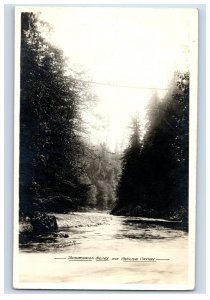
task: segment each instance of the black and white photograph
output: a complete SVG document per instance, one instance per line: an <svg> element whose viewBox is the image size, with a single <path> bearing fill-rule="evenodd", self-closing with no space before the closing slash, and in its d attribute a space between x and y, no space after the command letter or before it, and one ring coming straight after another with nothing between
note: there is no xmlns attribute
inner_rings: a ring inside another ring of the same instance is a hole
<svg viewBox="0 0 210 300"><path fill-rule="evenodd" d="M34 289L158 290L192 290L195 284L196 150L197 126L198 10L190 8L93 7L33 7L16 7L15 14L15 107L14 240L13 284L15 288Z"/></svg>

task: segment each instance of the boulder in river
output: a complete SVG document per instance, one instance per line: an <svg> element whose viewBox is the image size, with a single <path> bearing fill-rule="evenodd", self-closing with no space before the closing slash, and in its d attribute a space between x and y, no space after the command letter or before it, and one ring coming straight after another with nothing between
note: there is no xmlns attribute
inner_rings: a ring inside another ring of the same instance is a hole
<svg viewBox="0 0 210 300"><path fill-rule="evenodd" d="M58 227L57 222L55 216L51 216L44 213L41 213L39 212L32 215L29 217L24 217L26 218L20 220L20 226L19 228L20 234L28 234L37 235L50 232L57 231Z"/></svg>
<svg viewBox="0 0 210 300"><path fill-rule="evenodd" d="M60 233L59 236L61 238L68 238L69 236L69 235L64 233Z"/></svg>
<svg viewBox="0 0 210 300"><path fill-rule="evenodd" d="M44 213L40 213L30 218L30 221L33 228L33 233L38 234L49 232L51 232L57 230L58 228L57 222L55 216L50 216Z"/></svg>
<svg viewBox="0 0 210 300"><path fill-rule="evenodd" d="M25 221L21 220L20 222L19 229L20 234L28 233L32 233L33 231L33 227L29 220L28 221L28 217Z"/></svg>

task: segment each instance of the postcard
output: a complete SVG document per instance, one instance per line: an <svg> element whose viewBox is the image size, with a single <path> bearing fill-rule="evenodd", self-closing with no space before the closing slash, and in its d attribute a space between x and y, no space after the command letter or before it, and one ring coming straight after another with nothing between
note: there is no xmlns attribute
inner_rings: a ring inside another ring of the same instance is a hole
<svg viewBox="0 0 210 300"><path fill-rule="evenodd" d="M99 7L63 7L31 7L15 7L15 100L14 237L13 285L17 289L172 290L192 290L195 286L195 252L197 112L198 32L198 9L185 8Z"/></svg>

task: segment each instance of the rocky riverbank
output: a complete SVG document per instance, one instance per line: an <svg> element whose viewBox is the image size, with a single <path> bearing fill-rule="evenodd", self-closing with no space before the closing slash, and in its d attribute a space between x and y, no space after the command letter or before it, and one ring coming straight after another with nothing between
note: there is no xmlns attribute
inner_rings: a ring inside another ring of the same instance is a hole
<svg viewBox="0 0 210 300"><path fill-rule="evenodd" d="M24 241L25 239L29 239L39 235L42 234L54 232L58 230L58 227L56 217L45 213L36 212L34 215L26 216L20 218L19 233L20 241Z"/></svg>

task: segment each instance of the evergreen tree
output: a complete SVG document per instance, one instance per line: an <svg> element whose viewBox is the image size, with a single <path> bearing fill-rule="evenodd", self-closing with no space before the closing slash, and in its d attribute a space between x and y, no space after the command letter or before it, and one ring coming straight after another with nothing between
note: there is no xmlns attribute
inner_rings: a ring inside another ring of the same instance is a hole
<svg viewBox="0 0 210 300"><path fill-rule="evenodd" d="M137 117L135 117L132 122L132 126L131 128L132 132L128 146L124 152L122 159L122 170L121 177L118 184L117 191L117 202L116 206L113 211L117 211L117 210L127 206L128 207L132 207L136 205L140 202L142 192L139 184L141 175L141 156L142 146L140 138L140 125L139 121Z"/></svg>
<svg viewBox="0 0 210 300"><path fill-rule="evenodd" d="M144 216L188 219L188 173L189 151L189 73L177 73L174 81L165 97L160 101L155 93L148 107L148 118L147 131L144 137L142 147L139 141L138 130L134 128L130 143L123 156L122 173L118 188L118 201L112 213L123 214L136 214Z"/></svg>
<svg viewBox="0 0 210 300"><path fill-rule="evenodd" d="M85 87L84 84L77 80L77 74L67 75L66 68L66 63L61 50L54 47L43 38L40 31L40 26L44 26L35 13L21 13L21 55L20 78L21 82L20 89L20 201L20 212L28 214L35 209L45 209L52 210L56 207L63 206L58 201L68 196L67 206L74 207L85 201L85 197L88 190L87 186L81 184L80 179L84 172L83 162L81 158L84 151L84 147L81 136L81 120L79 111L82 104ZM46 203L42 203L42 199L47 199Z"/></svg>
<svg viewBox="0 0 210 300"><path fill-rule="evenodd" d="M158 103L156 111L158 116L156 117L150 118L150 126L147 134L145 138L145 144L143 154L144 160L147 166L143 171L147 178L149 183L147 196L148 202L148 206L153 208L161 214L165 212L172 213L184 206L186 210L188 206L188 166L189 144L189 74L187 73L183 74L177 73L171 87L162 102Z"/></svg>

